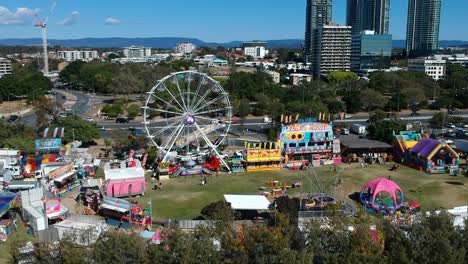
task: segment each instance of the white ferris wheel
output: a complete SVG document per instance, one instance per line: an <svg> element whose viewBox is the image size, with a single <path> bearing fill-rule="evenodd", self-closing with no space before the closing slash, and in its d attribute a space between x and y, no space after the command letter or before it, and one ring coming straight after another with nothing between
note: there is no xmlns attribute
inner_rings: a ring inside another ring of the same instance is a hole
<svg viewBox="0 0 468 264"><path fill-rule="evenodd" d="M164 161L173 159L186 160L194 160L201 156L208 154L215 154L224 165L228 167L221 156L218 149L225 139L230 129L232 112L228 94L218 82L205 74L194 71L184 71L171 74L158 81L154 87L149 91L143 111L145 129L148 137L157 148Z"/></svg>

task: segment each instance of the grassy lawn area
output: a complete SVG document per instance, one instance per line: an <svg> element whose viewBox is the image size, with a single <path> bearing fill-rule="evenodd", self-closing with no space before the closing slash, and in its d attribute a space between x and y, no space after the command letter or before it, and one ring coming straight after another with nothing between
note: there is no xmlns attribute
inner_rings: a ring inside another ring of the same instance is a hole
<svg viewBox="0 0 468 264"><path fill-rule="evenodd" d="M293 171L282 170L278 171L257 172L237 174L225 174L210 177L206 186L200 186L200 177L196 176L172 179L163 183L162 190L151 190L151 181L148 179L148 189L144 197L139 198L140 203L144 205L152 198L153 215L157 220L170 219L191 219L198 216L202 208L212 202L224 199L222 194L260 194L259 188L263 186L270 190L272 189L266 185L266 181L276 180L290 184L295 181L302 181L304 192L311 191L315 192L319 191L311 181L315 181L312 171ZM398 183L405 194L406 200L411 200L421 202L424 210L439 208L448 208L468 204L468 178L461 176L456 177L445 174L430 175L402 166L398 172L392 172L388 169L394 164L380 165L373 165L363 169L356 164L351 165L342 165L337 169L343 168L344 185L337 189L337 194L347 196L360 191L361 187L371 179L391 176L391 179ZM320 182L327 182L335 172L330 172L329 166L315 169ZM300 189L290 189L289 195L297 195ZM464 185L451 184L446 182L460 182ZM419 185L421 192L414 192ZM304 173L310 181L303 177Z"/></svg>

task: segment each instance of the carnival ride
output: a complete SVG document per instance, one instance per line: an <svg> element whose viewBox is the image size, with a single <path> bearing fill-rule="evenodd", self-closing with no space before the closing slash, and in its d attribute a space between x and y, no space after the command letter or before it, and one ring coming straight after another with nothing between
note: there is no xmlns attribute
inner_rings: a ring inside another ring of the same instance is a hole
<svg viewBox="0 0 468 264"><path fill-rule="evenodd" d="M394 182L385 178L378 178L368 182L367 184L363 186L360 192L359 198L361 202L369 211L376 212L381 212L385 214L392 214L401 207L404 203L404 196L403 192L399 186Z"/></svg>
<svg viewBox="0 0 468 264"><path fill-rule="evenodd" d="M229 169L228 165L223 159L219 152L219 147L224 141L229 131L231 125L232 109L228 94L219 83L205 74L194 71L184 71L171 74L158 81L148 94L143 111L145 129L147 136L157 148L162 157L162 162L200 160L210 154L214 154L225 167Z"/></svg>

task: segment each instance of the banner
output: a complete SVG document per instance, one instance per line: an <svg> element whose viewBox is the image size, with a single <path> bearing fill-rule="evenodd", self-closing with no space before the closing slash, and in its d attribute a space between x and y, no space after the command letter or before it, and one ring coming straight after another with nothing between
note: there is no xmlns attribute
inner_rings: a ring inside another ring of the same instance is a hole
<svg viewBox="0 0 468 264"><path fill-rule="evenodd" d="M50 139L36 139L35 142L35 146L37 151L40 152L59 152L62 144L62 142L61 138L52 138Z"/></svg>
<svg viewBox="0 0 468 264"><path fill-rule="evenodd" d="M74 169L74 163L70 163L70 164L65 165L54 170L49 173L49 179L52 179L58 176L65 174L65 173Z"/></svg>
<svg viewBox="0 0 468 264"><path fill-rule="evenodd" d="M52 198L54 199L50 199L46 200L46 214L49 214L56 213L60 212L61 202L59 198Z"/></svg>

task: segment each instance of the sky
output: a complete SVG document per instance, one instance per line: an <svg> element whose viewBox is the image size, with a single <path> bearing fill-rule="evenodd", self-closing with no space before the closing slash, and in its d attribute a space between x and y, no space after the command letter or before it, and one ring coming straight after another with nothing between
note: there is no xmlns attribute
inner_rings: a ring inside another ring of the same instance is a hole
<svg viewBox="0 0 468 264"><path fill-rule="evenodd" d="M306 0L140 0L58 0L56 7L48 22L48 37L55 39L72 39L88 37L193 37L208 42L224 42L241 40L304 39ZM30 38L41 37L40 31L33 27L36 12L41 19L46 18L54 0L0 0L0 38ZM442 0L440 40L468 40L468 31L465 27L468 21L466 14L468 7L468 0ZM394 39L405 39L406 33L407 0L391 0L390 31ZM346 18L346 0L333 0L333 21L344 25Z"/></svg>

